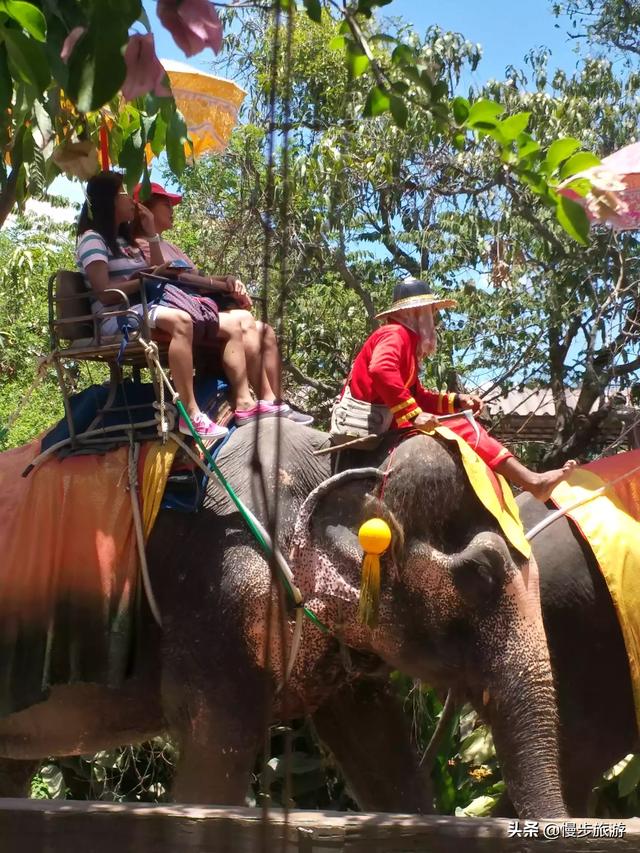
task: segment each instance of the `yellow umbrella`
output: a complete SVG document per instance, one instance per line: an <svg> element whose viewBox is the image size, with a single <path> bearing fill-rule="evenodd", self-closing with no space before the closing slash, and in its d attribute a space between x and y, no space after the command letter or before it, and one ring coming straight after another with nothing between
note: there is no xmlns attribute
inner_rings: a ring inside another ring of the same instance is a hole
<svg viewBox="0 0 640 853"><path fill-rule="evenodd" d="M234 82L195 69L186 64L170 60L162 60L162 64L167 72L174 97L178 108L183 114L187 124L189 136L193 144L193 155L195 159L205 153L220 153L226 149L232 130L237 122L239 109L246 95L245 91Z"/></svg>

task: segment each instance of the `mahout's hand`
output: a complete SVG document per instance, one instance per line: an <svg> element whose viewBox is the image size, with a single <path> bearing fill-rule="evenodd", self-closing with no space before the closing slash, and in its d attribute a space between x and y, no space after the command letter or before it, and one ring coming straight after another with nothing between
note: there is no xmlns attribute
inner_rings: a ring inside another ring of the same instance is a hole
<svg viewBox="0 0 640 853"><path fill-rule="evenodd" d="M438 425L438 420L436 416L425 412L422 412L414 419L413 424L422 428L428 431L435 429Z"/></svg>
<svg viewBox="0 0 640 853"><path fill-rule="evenodd" d="M470 409L476 414L482 411L484 404L483 400L479 396L470 394L459 394L458 398L461 409Z"/></svg>

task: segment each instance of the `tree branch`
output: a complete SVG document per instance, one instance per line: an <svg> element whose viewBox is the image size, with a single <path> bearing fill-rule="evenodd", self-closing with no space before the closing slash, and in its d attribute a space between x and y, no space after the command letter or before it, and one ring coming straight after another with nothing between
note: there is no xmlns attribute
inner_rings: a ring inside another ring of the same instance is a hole
<svg viewBox="0 0 640 853"><path fill-rule="evenodd" d="M300 383L308 386L320 391L330 397L334 397L340 392L340 383L335 385L318 380L308 376L304 373L288 359L283 359L283 367L290 372L294 379Z"/></svg>
<svg viewBox="0 0 640 853"><path fill-rule="evenodd" d="M346 286L357 294L363 303L368 317L368 325L371 330L375 329L378 324L375 318L376 310L371 296L364 288L359 280L350 269L346 259L345 253L343 248L337 249L333 248L324 234L321 237L324 248L328 255L330 264L341 277Z"/></svg>

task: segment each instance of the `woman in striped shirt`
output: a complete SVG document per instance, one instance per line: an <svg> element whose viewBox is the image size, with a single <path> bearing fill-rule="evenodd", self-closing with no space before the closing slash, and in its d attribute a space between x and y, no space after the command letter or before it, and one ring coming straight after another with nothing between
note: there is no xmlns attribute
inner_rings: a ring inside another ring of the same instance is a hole
<svg viewBox="0 0 640 853"><path fill-rule="evenodd" d="M103 172L89 180L77 230L78 236L76 251L77 262L95 298L92 310L99 315L120 305L118 295L104 292L114 287L128 295L134 303L140 291L140 271L149 269L149 263L131 240L128 227L137 208L150 248L150 260L154 273L162 275L166 272L152 214L141 205L137 205L123 187L122 175L112 172ZM149 322L152 328L157 328L170 335L168 358L175 387L198 434L204 438L221 438L229 431L212 421L198 408L193 389L193 327L191 317L184 311L157 305L149 307ZM248 383L242 343L242 333L239 328L239 343L232 350L237 362L236 371L229 376L236 399L236 407L243 411L254 406ZM104 320L100 331L106 335L118 333L118 319L111 317ZM186 434L191 434L186 422L180 416L179 429ZM142 314L141 304L134 304L131 309Z"/></svg>

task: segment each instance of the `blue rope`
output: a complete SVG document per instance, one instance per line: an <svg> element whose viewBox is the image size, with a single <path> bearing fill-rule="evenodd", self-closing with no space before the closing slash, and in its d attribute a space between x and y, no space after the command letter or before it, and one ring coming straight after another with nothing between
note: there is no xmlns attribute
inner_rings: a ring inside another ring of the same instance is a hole
<svg viewBox="0 0 640 853"><path fill-rule="evenodd" d="M122 338L116 359L116 363L120 365L124 356L125 350L129 342L129 332L131 328L129 322L125 320L121 326Z"/></svg>

